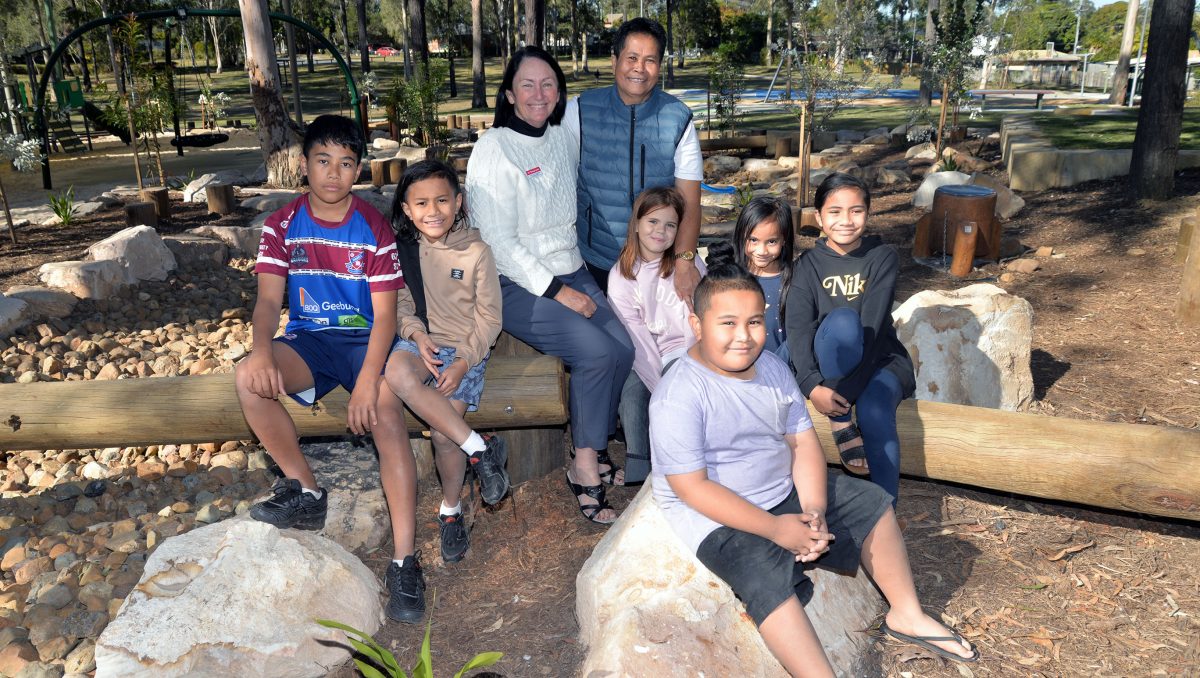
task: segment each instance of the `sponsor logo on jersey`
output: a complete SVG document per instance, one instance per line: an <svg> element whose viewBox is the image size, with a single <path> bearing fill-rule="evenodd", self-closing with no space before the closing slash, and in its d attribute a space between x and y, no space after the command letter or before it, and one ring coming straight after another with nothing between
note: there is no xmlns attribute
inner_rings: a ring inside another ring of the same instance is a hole
<svg viewBox="0 0 1200 678"><path fill-rule="evenodd" d="M293 265L306 265L310 262L306 251L302 245L297 245L293 250L291 255L290 262Z"/></svg>
<svg viewBox="0 0 1200 678"><path fill-rule="evenodd" d="M300 303L301 309L307 313L320 313L322 309L322 304L317 301L305 288L301 287L299 291Z"/></svg>
<svg viewBox="0 0 1200 678"><path fill-rule="evenodd" d="M348 255L348 259L345 266L348 273L353 274L362 274L365 270L365 252L362 250L351 250Z"/></svg>
<svg viewBox="0 0 1200 678"><path fill-rule="evenodd" d="M357 314L353 315L341 315L337 317L338 326L345 327L368 328L369 324L367 320L364 316Z"/></svg>

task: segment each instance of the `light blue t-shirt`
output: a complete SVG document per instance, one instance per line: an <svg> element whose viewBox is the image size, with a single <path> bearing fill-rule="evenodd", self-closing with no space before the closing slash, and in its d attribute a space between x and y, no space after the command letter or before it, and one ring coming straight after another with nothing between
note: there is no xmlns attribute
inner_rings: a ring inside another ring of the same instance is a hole
<svg viewBox="0 0 1200 678"><path fill-rule="evenodd" d="M784 501L793 489L791 452L783 437L812 428L805 401L790 370L781 359L765 350L756 363L756 375L748 381L716 374L686 354L665 375L654 392L649 405L652 464L651 482L655 498L673 529L693 552L720 525L691 508L673 493L665 476L705 470L709 479L728 488L760 508L767 510Z"/></svg>

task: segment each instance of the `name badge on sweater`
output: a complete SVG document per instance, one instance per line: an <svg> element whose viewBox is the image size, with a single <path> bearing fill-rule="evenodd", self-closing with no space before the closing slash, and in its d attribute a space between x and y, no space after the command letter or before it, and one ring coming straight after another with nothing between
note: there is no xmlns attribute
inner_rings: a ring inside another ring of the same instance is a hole
<svg viewBox="0 0 1200 678"><path fill-rule="evenodd" d="M463 280L464 276L464 270L455 268L451 269L451 273L450 277L455 280Z"/></svg>
<svg viewBox="0 0 1200 678"><path fill-rule="evenodd" d="M527 169L525 173L527 177L533 177L542 173L542 169L538 166L528 170Z"/></svg>

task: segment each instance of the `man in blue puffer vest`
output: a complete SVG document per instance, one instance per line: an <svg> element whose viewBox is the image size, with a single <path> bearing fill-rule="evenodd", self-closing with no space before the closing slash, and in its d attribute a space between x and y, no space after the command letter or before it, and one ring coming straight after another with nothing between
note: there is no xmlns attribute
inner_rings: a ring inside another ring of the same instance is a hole
<svg viewBox="0 0 1200 678"><path fill-rule="evenodd" d="M634 199L646 188L673 184L685 198L685 211L677 232L675 281L678 294L689 305L700 276L693 262L698 241L700 218L700 184L703 178L703 160L690 109L680 101L657 87L666 41L665 31L656 21L637 17L621 25L615 35L613 60L614 86L587 91L568 102L562 124L580 140L580 159L577 187L577 227L581 253L597 282L606 290L607 276L624 244Z"/></svg>
<svg viewBox="0 0 1200 678"><path fill-rule="evenodd" d="M681 101L656 87L667 40L662 26L651 19L635 18L620 25L613 42L614 86L587 91L569 102L561 124L580 140L580 159L577 182L577 218L578 244L585 263L601 288L607 290L607 278L625 242L634 200L645 188L674 185L684 197L685 208L676 234L674 280L677 293L689 307L700 276L694 262L700 227L700 184L703 178L703 159L691 112ZM643 483L650 469L648 417L649 390L632 371L622 390L619 411L626 442L626 469L619 469L607 459L601 460L601 472L611 471L615 484Z"/></svg>

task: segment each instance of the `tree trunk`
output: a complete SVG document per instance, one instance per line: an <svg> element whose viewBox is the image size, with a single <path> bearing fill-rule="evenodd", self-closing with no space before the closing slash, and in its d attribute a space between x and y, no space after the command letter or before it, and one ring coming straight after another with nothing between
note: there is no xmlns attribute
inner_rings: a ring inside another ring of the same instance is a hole
<svg viewBox="0 0 1200 678"><path fill-rule="evenodd" d="M429 54L426 31L425 6L425 0L407 0L410 46L414 53L414 62L419 61L422 73L426 73L429 60Z"/></svg>
<svg viewBox="0 0 1200 678"><path fill-rule="evenodd" d="M1129 82L1129 68L1139 9L1140 0L1127 0L1127 11L1123 31L1118 62L1113 75L1109 104L1118 105L1124 105Z"/></svg>
<svg viewBox="0 0 1200 678"><path fill-rule="evenodd" d="M1173 196L1184 105L1186 101L1187 56L1191 21L1197 0L1156 0L1151 14L1142 102L1140 108L1131 161L1129 187L1134 197L1163 200Z"/></svg>
<svg viewBox="0 0 1200 678"><path fill-rule="evenodd" d="M571 0L571 35L572 77L577 79L579 72L579 35L578 22L579 0Z"/></svg>
<svg viewBox="0 0 1200 678"><path fill-rule="evenodd" d="M350 59L352 53L350 39L348 19L348 9L346 0L339 0L339 8L341 23L340 27L343 46L343 54L345 58Z"/></svg>
<svg viewBox="0 0 1200 678"><path fill-rule="evenodd" d="M674 87L674 71L672 55L673 49L673 8L671 0L666 0L666 63L667 69L666 82L668 87Z"/></svg>
<svg viewBox="0 0 1200 678"><path fill-rule="evenodd" d="M768 4L766 28L766 41L767 47L766 60L766 65L769 69L773 64L773 58L774 24L775 0L769 0Z"/></svg>
<svg viewBox="0 0 1200 678"><path fill-rule="evenodd" d="M447 24L448 28L445 34L446 43L444 47L449 68L449 82L450 98L458 97L457 82L455 64L454 44L455 32L453 14L453 0L447 0Z"/></svg>
<svg viewBox="0 0 1200 678"><path fill-rule="evenodd" d="M17 100L15 92L15 82L7 59L3 57L0 61L0 86L3 90L6 106L6 110L10 112L8 123L13 134L21 134L17 116L10 113L17 110ZM9 54L8 46L6 41L0 36L0 54Z"/></svg>
<svg viewBox="0 0 1200 678"><path fill-rule="evenodd" d="M217 22L217 17L207 17L207 22L211 35L215 60L215 73L219 74L223 72L223 58L220 39L220 35L218 31Z"/></svg>
<svg viewBox="0 0 1200 678"><path fill-rule="evenodd" d="M269 184L285 188L298 188L303 183L300 168L302 152L302 135L298 127L288 116L280 94L278 69L273 46L271 28L267 14L266 0L238 0L245 36L246 67L250 80L252 99L256 114L258 135L266 166Z"/></svg>
<svg viewBox="0 0 1200 678"><path fill-rule="evenodd" d="M925 29L925 43L927 49L933 46L936 42L937 38L934 17L939 7L939 0L929 0L926 16ZM932 102L932 83L927 78L923 77L920 83L920 87L918 97L918 106L922 108L926 108L930 106ZM927 58L923 56L922 61L923 66L927 64Z"/></svg>
<svg viewBox="0 0 1200 678"><path fill-rule="evenodd" d="M471 0L472 28L472 108L483 108L487 106L487 99L483 52L483 31L482 0Z"/></svg>
<svg viewBox="0 0 1200 678"><path fill-rule="evenodd" d="M286 47L288 54L288 66L291 83L294 119L297 125L303 126L303 112L298 74L295 32L292 23L285 23L285 33ZM292 14L291 0L283 0L283 12L288 15Z"/></svg>
<svg viewBox="0 0 1200 678"><path fill-rule="evenodd" d="M525 31L525 44L530 45L543 46L545 27L545 0L525 0L525 12L526 16Z"/></svg>
<svg viewBox="0 0 1200 678"><path fill-rule="evenodd" d="M356 5L358 38L358 42L362 73L370 72L369 51L367 37L367 25L365 0L357 0Z"/></svg>

